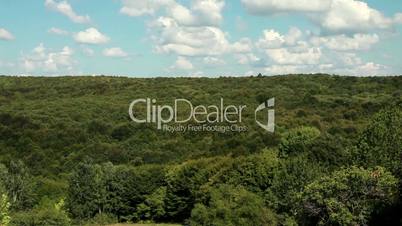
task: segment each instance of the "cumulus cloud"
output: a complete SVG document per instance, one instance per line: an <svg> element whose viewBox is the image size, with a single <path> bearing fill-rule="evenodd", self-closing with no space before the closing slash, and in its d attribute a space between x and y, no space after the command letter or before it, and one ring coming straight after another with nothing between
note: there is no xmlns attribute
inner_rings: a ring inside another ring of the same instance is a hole
<svg viewBox="0 0 402 226"><path fill-rule="evenodd" d="M208 56L203 58L203 63L208 66L220 66L225 65L225 61L222 59L214 57L213 57Z"/></svg>
<svg viewBox="0 0 402 226"><path fill-rule="evenodd" d="M383 65L372 62L369 62L362 65L359 65L356 69L354 73L361 76L369 76L378 75L377 73L380 71L382 71L387 68Z"/></svg>
<svg viewBox="0 0 402 226"><path fill-rule="evenodd" d="M239 64L244 65L253 65L262 60L254 54L252 53L247 53L245 54L237 54L236 53L235 58Z"/></svg>
<svg viewBox="0 0 402 226"><path fill-rule="evenodd" d="M243 38L239 40L239 41L232 44L231 45L231 52L236 53L248 53L252 51L252 44L253 46L251 39L247 38Z"/></svg>
<svg viewBox="0 0 402 226"><path fill-rule="evenodd" d="M120 10L120 12L129 16L134 16L153 15L161 9L164 9L167 16L175 20L178 24L188 26L214 26L219 25L222 20L221 12L224 6L224 0L193 0L190 8L184 6L178 3L174 0L146 0L142 1L132 0L122 0L123 6Z"/></svg>
<svg viewBox="0 0 402 226"><path fill-rule="evenodd" d="M187 58L179 56L176 61L174 65L170 68L172 69L187 70L192 70L194 68L193 65Z"/></svg>
<svg viewBox="0 0 402 226"><path fill-rule="evenodd" d="M305 66L295 65L274 65L264 68L264 72L269 75L280 75L287 74L304 73L302 72L306 69Z"/></svg>
<svg viewBox="0 0 402 226"><path fill-rule="evenodd" d="M366 76L387 75L387 67L383 65L372 62L368 62L363 64L352 67L348 67L343 65L325 64L313 65L273 65L263 68L264 74L273 75L293 74L308 73L326 73L346 75L361 76Z"/></svg>
<svg viewBox="0 0 402 226"><path fill-rule="evenodd" d="M237 41L231 42L228 39L229 34L225 32L220 28L223 18L222 11L225 5L224 0L193 0L187 5L181 4L182 1L170 0L157 1L151 0L147 0L139 2L132 0L122 0L123 6L119 12L131 16L138 16L149 15L151 20L147 23L155 52L161 54L170 54L178 56L176 62L168 69L185 70L194 70L193 62L208 67L223 66L226 62L222 59L224 55L235 54L247 54L253 51L253 42L248 38L243 38Z"/></svg>
<svg viewBox="0 0 402 226"><path fill-rule="evenodd" d="M305 16L320 28L312 31L303 31L296 27L291 27L287 32L283 33L267 28L256 41L246 37L239 40L230 40L230 35L219 27L223 19L222 11L225 5L223 0L192 0L187 6L176 0L146 0L139 2L135 0L122 0L123 5L120 12L130 16L149 16L148 28L156 52L162 54L171 54L178 57L170 69L193 71L196 66L213 66L224 64L223 57L231 57L240 65L248 66L250 71L263 71L269 74L279 73L340 72L347 72L351 74L356 74L364 69L371 70L375 73L384 71L386 67L374 62L366 62L357 56L355 52L367 50L380 41L379 30L392 28L394 24L402 20L402 14L391 17L384 16L381 12L370 7L364 1L356 0L241 0L248 13L265 16L295 12Z"/></svg>
<svg viewBox="0 0 402 226"><path fill-rule="evenodd" d="M263 31L262 35L256 43L257 48L253 53L243 54L239 54L235 56L239 64L251 65L253 71L258 70L270 75L275 74L309 73L314 72L331 73L355 75L360 75L365 72L368 75L381 74L385 74L387 67L383 65L373 62L366 62L357 55L356 51L367 50L381 39L377 34L365 34L343 35L321 36L315 35L308 31L302 32L297 28L291 28L286 34L282 34L272 29L268 29ZM260 58L258 55L264 55Z"/></svg>
<svg viewBox="0 0 402 226"><path fill-rule="evenodd" d="M95 28L89 28L84 31L79 32L75 34L74 35L73 37L75 41L79 43L90 44L102 44L106 43L111 39L105 35L101 33Z"/></svg>
<svg viewBox="0 0 402 226"><path fill-rule="evenodd" d="M53 0L45 0L45 5L47 8L60 13L66 16L72 21L76 23L90 23L90 17L87 15L83 16L79 15L75 12L71 6L67 1L63 1L57 2Z"/></svg>
<svg viewBox="0 0 402 226"><path fill-rule="evenodd" d="M394 15L394 22L400 24L402 24L402 13L398 13Z"/></svg>
<svg viewBox="0 0 402 226"><path fill-rule="evenodd" d="M53 27L49 29L48 32L52 34L61 35L68 35L69 33L69 32L59 28L58 28Z"/></svg>
<svg viewBox="0 0 402 226"><path fill-rule="evenodd" d="M118 47L114 47L112 48L108 48L104 49L102 53L103 53L104 56L111 57L125 57L129 55L120 48Z"/></svg>
<svg viewBox="0 0 402 226"><path fill-rule="evenodd" d="M208 23L212 24L216 22L220 23L221 22L223 18L222 14L222 10L224 6L225 5L224 0L196 0L192 6L192 10L198 15L200 19L202 19Z"/></svg>
<svg viewBox="0 0 402 226"><path fill-rule="evenodd" d="M189 8L172 1L168 2L169 7L165 8L165 15L157 17L149 24L150 28L153 32L153 39L156 43L155 48L157 53L176 54L180 56L191 57L219 56L228 53L241 53L250 52L252 48L252 43L250 39L246 38L239 40L238 42L230 43L227 38L227 34L221 30L219 26L222 16L222 10L224 6L224 1L220 0L193 0Z"/></svg>
<svg viewBox="0 0 402 226"><path fill-rule="evenodd" d="M359 50L367 50L371 48L371 46L379 42L380 38L377 34L355 34L351 37L343 34L341 35L330 36L320 37L313 37L311 40L312 44L320 46L323 45L332 50L342 51Z"/></svg>
<svg viewBox="0 0 402 226"><path fill-rule="evenodd" d="M5 40L8 41L13 40L15 39L13 35L10 32L3 28L0 28L0 38L1 40Z"/></svg>
<svg viewBox="0 0 402 226"><path fill-rule="evenodd" d="M332 1L330 0L241 0L246 9L249 13L263 15L267 15L284 12L320 12L328 10L331 5Z"/></svg>
<svg viewBox="0 0 402 226"><path fill-rule="evenodd" d="M296 65L307 64L318 64L322 55L321 49L319 48L314 47L312 48L308 48L303 51L298 51L293 49L283 48L275 49L271 49L267 50L267 54L275 63L280 64Z"/></svg>
<svg viewBox="0 0 402 226"><path fill-rule="evenodd" d="M258 41L256 44L257 48L264 49L279 48L286 45L287 46L292 46L298 44L297 42L301 39L303 34L301 30L295 27L291 27L288 32L287 34L283 35L272 29L267 30L269 29L263 31L263 35Z"/></svg>
<svg viewBox="0 0 402 226"><path fill-rule="evenodd" d="M187 57L195 57L216 56L228 52L231 47L227 39L226 34L218 27L222 20L222 11L224 4L224 0L196 0L192 1L189 7L183 5L173 0L165 0L161 1L147 0L139 2L132 0L122 0L123 6L120 11L125 14L132 16L153 15L158 11L163 11L161 16L156 17L149 23L149 27L152 32L152 38L155 43L155 49L157 53L172 54ZM244 47L239 43L234 48Z"/></svg>
<svg viewBox="0 0 402 226"><path fill-rule="evenodd" d="M159 17L153 24L153 28L160 33L154 36L157 43L156 50L160 53L173 53L184 56L207 56L220 55L226 52L229 48L229 44L223 31L216 27L205 26L199 27L194 27L180 26L174 19L166 17Z"/></svg>
<svg viewBox="0 0 402 226"><path fill-rule="evenodd" d="M163 6L168 6L166 5L172 4L173 0L146 0L142 1L134 0L122 0L123 7L120 10L121 13L130 16L135 16L152 15L157 11Z"/></svg>
<svg viewBox="0 0 402 226"><path fill-rule="evenodd" d="M374 29L387 29L392 26L394 21L390 18L385 17L381 12L377 10L370 7L366 2L354 0L332 0L332 3L330 9L322 15L319 15L313 18L324 30L331 32L355 32L368 31Z"/></svg>
<svg viewBox="0 0 402 226"><path fill-rule="evenodd" d="M287 12L297 12L305 15L317 24L325 33L358 33L381 29L390 29L397 23L402 23L402 14L398 13L391 17L384 16L381 12L369 6L366 2L358 0L284 0L280 1L276 0L241 0L247 12L252 14L265 16L275 14Z"/></svg>
<svg viewBox="0 0 402 226"><path fill-rule="evenodd" d="M34 48L30 54L23 55L21 59L21 64L23 68L26 72L33 72L37 71L52 72L67 71L71 71L75 62L72 57L74 52L70 47L66 46L60 51L53 51L46 49L42 43Z"/></svg>
<svg viewBox="0 0 402 226"><path fill-rule="evenodd" d="M263 49L274 48L278 48L282 46L285 42L285 37L279 33L272 29L268 30L264 30L263 33L263 37L258 40L257 45L259 48Z"/></svg>

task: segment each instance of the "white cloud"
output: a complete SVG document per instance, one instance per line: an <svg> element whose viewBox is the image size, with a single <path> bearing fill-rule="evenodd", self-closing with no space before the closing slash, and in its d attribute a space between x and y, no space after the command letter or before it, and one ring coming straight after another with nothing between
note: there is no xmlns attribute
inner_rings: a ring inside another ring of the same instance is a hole
<svg viewBox="0 0 402 226"><path fill-rule="evenodd" d="M402 13L398 13L394 15L394 22L400 24L402 24Z"/></svg>
<svg viewBox="0 0 402 226"><path fill-rule="evenodd" d="M83 16L79 15L78 16L71 6L67 1L63 1L57 2L53 0L45 0L45 6L50 9L58 12L66 16L71 20L76 23L90 23L90 17L87 15Z"/></svg>
<svg viewBox="0 0 402 226"><path fill-rule="evenodd" d="M337 53L333 58L337 60L341 65L345 65L347 67L352 67L356 65L360 65L364 63L363 62L361 58L356 55L356 53L352 53L348 52L350 53Z"/></svg>
<svg viewBox="0 0 402 226"><path fill-rule="evenodd" d="M263 37L259 39L257 43L256 44L257 47L261 49L266 49L279 48L285 46L293 46L299 44L301 44L297 42L302 38L303 34L301 30L295 27L291 27L288 32L287 34L283 35L272 29L263 31Z"/></svg>
<svg viewBox="0 0 402 226"><path fill-rule="evenodd" d="M248 38L243 38L236 42L231 45L231 52L236 53L248 53L252 51L252 41Z"/></svg>
<svg viewBox="0 0 402 226"><path fill-rule="evenodd" d="M140 1L136 0L122 0L123 7L120 10L121 13L130 16L135 16L152 15L157 11L163 6L168 6L166 5L172 4L173 0L144 0Z"/></svg>
<svg viewBox="0 0 402 226"><path fill-rule="evenodd" d="M285 43L288 45L293 45L297 44L297 42L301 39L303 34L301 30L295 27L291 27L288 32L286 36L285 37Z"/></svg>
<svg viewBox="0 0 402 226"><path fill-rule="evenodd" d="M355 34L351 37L350 37L343 34L342 35L338 35L325 37L312 37L311 42L315 45L323 45L332 50L342 51L359 50L367 50L371 48L371 46L379 42L379 36L376 34Z"/></svg>
<svg viewBox="0 0 402 226"><path fill-rule="evenodd" d="M2 40L6 40L8 41L13 40L15 39L13 35L8 31L6 29L0 28L0 39Z"/></svg>
<svg viewBox="0 0 402 226"><path fill-rule="evenodd" d="M120 10L120 12L129 16L133 16L154 15L158 10L164 9L167 16L175 20L178 24L186 26L217 26L221 23L222 19L221 12L224 6L224 0L193 0L190 8L184 6L178 3L174 0L145 0L141 1L135 0L122 0L123 7Z"/></svg>
<svg viewBox="0 0 402 226"><path fill-rule="evenodd" d="M332 0L332 4L329 10L322 15L318 15L314 18L316 22L320 24L323 29L332 32L355 32L368 31L374 29L386 29L390 28L393 24L393 20L384 16L381 12L368 6L366 2L354 0Z"/></svg>
<svg viewBox="0 0 402 226"><path fill-rule="evenodd" d="M380 40L379 35L375 34L356 34L348 36L344 34L327 36L317 36L308 31L302 32L297 28L291 28L286 34L282 34L274 30L270 29L263 31L263 35L256 43L257 49L251 53L234 55L239 64L250 65L252 71L263 71L268 74L315 73L319 72L324 73L346 74L353 75L374 75L385 74L389 68L383 65L373 62L366 62L359 57L356 51L368 50ZM265 54L267 58L263 57L258 57L258 53Z"/></svg>
<svg viewBox="0 0 402 226"><path fill-rule="evenodd" d="M366 76L387 75L387 67L383 65L374 63L372 62L368 62L363 64L352 67L344 67L341 65L326 64L312 65L272 65L268 67L263 68L264 73L270 75L296 74L307 73L325 73L346 75L359 76Z"/></svg>
<svg viewBox="0 0 402 226"><path fill-rule="evenodd" d="M214 67L226 64L222 59L225 54L246 54L252 51L253 47L252 41L248 38L244 38L232 43L228 41L229 34L225 33L220 27L223 18L222 11L225 5L224 0L193 0L187 5L181 4L182 1L170 0L159 1L147 0L139 2L132 0L122 0L123 6L119 12L131 16L137 16L150 15L151 19L147 24L151 39L154 44L154 49L156 53L177 55L177 59L174 65L169 68L170 69L193 71L193 62L208 67Z"/></svg>
<svg viewBox="0 0 402 226"><path fill-rule="evenodd" d="M245 54L237 54L236 53L235 58L239 64L244 65L252 65L260 61L261 59L257 57L257 56L252 53L249 53Z"/></svg>
<svg viewBox="0 0 402 226"><path fill-rule="evenodd" d="M89 28L84 31L79 32L73 35L74 39L74 40L79 43L90 44L102 44L106 43L111 39L105 35L101 33L95 28Z"/></svg>
<svg viewBox="0 0 402 226"><path fill-rule="evenodd" d="M42 43L33 49L31 54L27 54L22 56L21 60L21 64L25 71L28 72L42 71L47 72L57 72L62 70L65 71L71 71L75 62L72 57L73 55L73 51L70 47L66 46L60 51L51 51L45 48Z"/></svg>
<svg viewBox="0 0 402 226"><path fill-rule="evenodd" d="M187 58L179 56L176 61L174 65L170 68L172 69L187 70L192 70L194 68L192 64Z"/></svg>
<svg viewBox="0 0 402 226"><path fill-rule="evenodd" d="M332 1L330 0L241 0L246 9L249 13L263 15L267 15L284 12L319 12L327 10L330 6Z"/></svg>
<svg viewBox="0 0 402 226"><path fill-rule="evenodd" d="M278 75L289 74L302 73L303 66L291 65L272 65L272 66L264 68L265 73L266 73L269 75Z"/></svg>
<svg viewBox="0 0 402 226"><path fill-rule="evenodd" d="M371 62L369 62L362 65L358 66L355 72L355 74L362 76L372 76L376 75L385 69L387 68L383 65Z"/></svg>
<svg viewBox="0 0 402 226"><path fill-rule="evenodd" d="M321 58L322 54L321 48L318 46L310 46L306 41L302 40L303 34L298 28L292 27L286 34L282 34L272 29L268 29L263 31L263 36L257 41L256 46L260 52L264 53L268 58L276 64L285 65L300 65L305 64L309 65L318 64ZM244 55L237 58L239 63L243 64L253 62L249 60L254 60L249 57L254 55ZM254 61L256 61L257 57L256 56ZM294 67L287 67L290 68L296 68Z"/></svg>
<svg viewBox="0 0 402 226"><path fill-rule="evenodd" d="M229 44L224 33L219 28L207 26L200 26L194 27L180 26L174 19L165 17L160 17L152 24L152 30L160 32L154 36L157 43L156 50L160 53L173 53L184 56L207 56L220 55L226 52L229 48Z"/></svg>
<svg viewBox="0 0 402 226"><path fill-rule="evenodd" d="M322 54L322 53L320 48L312 47L314 48L308 48L301 51L293 49L283 48L274 49L270 49L266 51L267 55L276 63L281 64L298 65L305 64L318 64L321 58Z"/></svg>
<svg viewBox="0 0 402 226"><path fill-rule="evenodd" d="M150 21L148 25L151 39L155 44L154 49L157 53L177 55L177 60L170 69L193 71L195 65L211 66L224 64L224 56L232 56L238 64L248 66L250 71L264 71L269 74L273 73L346 72L353 74L364 69L376 71L382 70L386 67L375 62L371 65L360 58L355 52L369 49L380 41L377 29L390 29L397 21L402 20L402 15L396 14L392 19L383 15L378 11L369 7L366 3L356 0L242 0L244 6L251 14L266 15L281 14L289 12L297 12L311 20L321 29L313 29L313 31L302 31L298 28L292 26L287 32L283 33L267 28L259 39L255 40L246 37L236 41L229 41L230 35L221 29L220 25L223 19L222 11L225 5L223 0L193 0L187 5L178 0L146 0L139 2L135 0L122 0L123 4L120 12L132 16L150 15ZM356 12L356 6L361 7L360 11Z"/></svg>
<svg viewBox="0 0 402 226"><path fill-rule="evenodd" d="M402 23L402 13L398 13L391 17L384 16L381 12L369 6L365 1L357 0L241 0L245 8L249 13L263 16L287 12L297 12L306 16L317 24L325 33L337 33L341 34L346 32L351 33L358 33L381 29L389 29L398 23Z"/></svg>
<svg viewBox="0 0 402 226"><path fill-rule="evenodd" d="M53 34L60 35L67 35L70 33L66 31L65 30L53 27L49 29L48 32Z"/></svg>
<svg viewBox="0 0 402 226"><path fill-rule="evenodd" d="M195 15L193 24L205 26L205 25L209 25L211 26L216 25L216 26L220 24L223 18L222 14L222 10L224 6L225 5L223 0L194 0L191 8L191 12Z"/></svg>
<svg viewBox="0 0 402 226"><path fill-rule="evenodd" d="M207 56L203 58L203 63L208 66L220 66L225 65L225 61L219 58Z"/></svg>
<svg viewBox="0 0 402 226"><path fill-rule="evenodd" d="M259 40L257 43L257 47L262 48L260 49L278 48L282 46L285 42L285 37L279 33L272 29L268 30L264 30L263 33L263 37L259 39Z"/></svg>
<svg viewBox="0 0 402 226"><path fill-rule="evenodd" d="M128 56L128 54L122 50L123 49L116 47L112 47L114 48L107 48L103 50L103 55L109 57L124 57Z"/></svg>

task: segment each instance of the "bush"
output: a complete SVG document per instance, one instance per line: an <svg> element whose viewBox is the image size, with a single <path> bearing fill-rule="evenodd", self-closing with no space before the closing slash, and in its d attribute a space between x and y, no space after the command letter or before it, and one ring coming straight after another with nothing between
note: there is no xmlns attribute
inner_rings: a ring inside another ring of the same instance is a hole
<svg viewBox="0 0 402 226"><path fill-rule="evenodd" d="M100 213L102 214L98 214L93 218L89 220L85 223L82 225L89 226L100 226L113 224L118 222L118 221L117 217L111 214L110 214Z"/></svg>
<svg viewBox="0 0 402 226"><path fill-rule="evenodd" d="M16 213L12 218L11 225L16 226L70 226L71 222L66 213L63 209L64 201L62 200L56 203L47 199L43 199L39 205L35 207L30 211Z"/></svg>

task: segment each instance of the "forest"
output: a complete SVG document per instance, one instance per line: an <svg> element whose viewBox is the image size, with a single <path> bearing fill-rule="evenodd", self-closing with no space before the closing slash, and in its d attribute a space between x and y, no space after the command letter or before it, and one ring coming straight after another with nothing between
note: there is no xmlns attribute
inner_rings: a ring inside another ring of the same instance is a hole
<svg viewBox="0 0 402 226"><path fill-rule="evenodd" d="M137 78L102 76L26 77L0 76L0 226L44 226L109 225L117 223L167 223L190 226L288 226L331 225L335 226L402 225L402 76L376 77L355 77L318 74L300 75L200 78ZM246 131L205 131L169 132L158 130L154 124L133 122L128 113L130 102L138 98L155 98L160 104L171 103L176 98L186 98L196 104L218 104L222 97L226 104L245 105L253 109L271 97L275 97L275 133L267 132L256 124L253 117L245 117Z"/></svg>

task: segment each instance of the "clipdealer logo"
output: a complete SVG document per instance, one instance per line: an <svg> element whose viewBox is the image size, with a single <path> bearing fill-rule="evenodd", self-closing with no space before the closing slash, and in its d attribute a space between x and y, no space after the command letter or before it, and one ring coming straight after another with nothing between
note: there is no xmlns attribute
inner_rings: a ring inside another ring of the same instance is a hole
<svg viewBox="0 0 402 226"><path fill-rule="evenodd" d="M273 133L275 129L275 111L273 108L275 104L275 98L271 98L258 106L255 111L255 120L258 125L265 130ZM262 123L258 120L257 116L258 112L265 110L263 109L268 109L267 112L267 119L268 117L267 123Z"/></svg>
<svg viewBox="0 0 402 226"><path fill-rule="evenodd" d="M240 125L243 121L243 114L247 108L247 105L226 105L223 98L220 99L219 105L195 105L190 101L183 98L179 99L175 99L173 105L158 105L156 99L146 98L134 99L130 104L128 112L132 121L136 123L155 123L158 129L172 132L201 131L217 131L221 132L232 131L243 132L247 130L247 126ZM258 106L254 111L255 121L258 126L267 131L273 133L275 129L275 110L273 109L275 104L275 99L271 98ZM258 112L266 111L267 120L262 122L257 118ZM141 118L135 110L136 107L146 111Z"/></svg>

